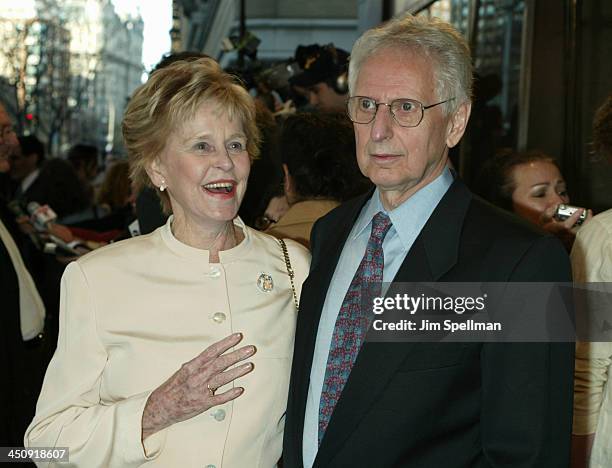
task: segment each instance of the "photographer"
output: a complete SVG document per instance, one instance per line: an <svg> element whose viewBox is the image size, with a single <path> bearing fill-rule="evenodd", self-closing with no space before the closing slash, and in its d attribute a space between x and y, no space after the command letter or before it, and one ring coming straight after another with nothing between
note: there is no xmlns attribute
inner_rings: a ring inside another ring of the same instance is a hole
<svg viewBox="0 0 612 468"><path fill-rule="evenodd" d="M295 60L303 71L289 80L291 85L299 91L301 90L307 97L310 105L320 111L331 112L345 112L348 95L348 87L347 74L349 53L336 47L332 44L321 46L316 44L305 46L298 46L295 53Z"/></svg>
<svg viewBox="0 0 612 468"><path fill-rule="evenodd" d="M488 160L483 168L480 179L481 183L480 194L491 203L513 212L522 218L557 236L570 251L579 227L592 219L592 211L584 208L579 208L572 212L572 208L564 210L562 205L567 205L570 201L566 183L554 158L540 151L530 151L521 153L501 153Z"/></svg>

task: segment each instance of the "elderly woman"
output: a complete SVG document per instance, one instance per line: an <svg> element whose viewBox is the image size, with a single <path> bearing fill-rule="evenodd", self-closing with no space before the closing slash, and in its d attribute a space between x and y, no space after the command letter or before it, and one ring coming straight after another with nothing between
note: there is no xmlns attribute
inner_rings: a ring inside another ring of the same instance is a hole
<svg viewBox="0 0 612 468"><path fill-rule="evenodd" d="M272 237L247 228L236 215L245 190L251 159L257 155L258 134L254 118L254 105L249 94L212 60L207 58L189 62L181 61L153 73L148 82L136 91L124 115L123 132L135 185L153 184L159 191L163 203L173 212L167 223L150 234L104 247L69 265L62 280L61 325L57 350L46 374L35 417L26 434L26 445L69 447L70 466L101 467L159 466L164 467L272 467L279 461L297 306L301 284L307 272L309 259L306 249L288 240L285 247Z"/></svg>
<svg viewBox="0 0 612 468"><path fill-rule="evenodd" d="M559 205L569 203L570 199L566 184L558 165L553 157L540 151L529 151L521 153L500 153L486 163L481 174L481 192L482 196L498 206L513 212L524 219L559 237L569 250L572 244L579 226L577 222L582 213L586 211L586 222L592 218L592 212L583 208L579 209L566 219L562 220L556 219L554 215Z"/></svg>

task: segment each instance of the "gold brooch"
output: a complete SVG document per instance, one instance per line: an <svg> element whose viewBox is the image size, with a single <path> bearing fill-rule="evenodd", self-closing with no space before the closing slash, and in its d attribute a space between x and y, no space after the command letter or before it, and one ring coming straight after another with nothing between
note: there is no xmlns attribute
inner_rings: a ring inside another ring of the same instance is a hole
<svg viewBox="0 0 612 468"><path fill-rule="evenodd" d="M272 277L268 274L264 273L261 273L258 278L257 281L257 285L259 289L263 292L271 292L274 286Z"/></svg>

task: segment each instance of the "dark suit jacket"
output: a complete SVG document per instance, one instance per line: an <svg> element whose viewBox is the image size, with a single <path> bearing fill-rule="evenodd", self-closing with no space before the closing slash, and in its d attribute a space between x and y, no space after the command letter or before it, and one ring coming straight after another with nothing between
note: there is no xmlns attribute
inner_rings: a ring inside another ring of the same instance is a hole
<svg viewBox="0 0 612 468"><path fill-rule="evenodd" d="M74 170L68 161L57 158L47 160L40 170L39 174L32 184L20 197L26 204L33 201L37 202L41 205L48 204L55 212L59 218L84 210L89 204L86 194Z"/></svg>
<svg viewBox="0 0 612 468"><path fill-rule="evenodd" d="M138 195L136 199L136 215L139 222L140 234L143 235L148 234L166 223L168 216L163 212L160 200L154 189L146 186Z"/></svg>
<svg viewBox="0 0 612 468"><path fill-rule="evenodd" d="M365 341L331 419L315 461L315 467L549 467L559 468L568 465L572 402L573 343L375 343ZM569 260L560 242L529 227L472 195L461 181L456 180L438 205L407 255L395 278L401 282L572 281ZM302 467L303 424L314 347L320 315L329 285L345 241L368 195L342 205L317 222L313 230L311 242L313 256L310 274L303 286L298 320L284 439L284 467Z"/></svg>
<svg viewBox="0 0 612 468"><path fill-rule="evenodd" d="M18 279L11 259L4 243L0 241L0 363L2 367L3 377L0 387L0 446L22 446L24 433L35 412L35 407L48 359L47 350L41 342L24 343L21 336L20 317L19 288ZM0 216L10 233L13 215L0 206Z"/></svg>

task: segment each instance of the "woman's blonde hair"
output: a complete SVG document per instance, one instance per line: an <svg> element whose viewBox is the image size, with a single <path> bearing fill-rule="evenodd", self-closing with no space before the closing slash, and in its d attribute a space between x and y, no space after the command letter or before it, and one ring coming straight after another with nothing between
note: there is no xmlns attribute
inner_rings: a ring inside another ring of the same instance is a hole
<svg viewBox="0 0 612 468"><path fill-rule="evenodd" d="M145 187L154 187L146 171L147 167L161 154L171 133L184 123L194 117L198 109L205 103L214 103L226 113L230 120L237 118L241 120L247 139L247 150L252 160L258 156L260 135L255 122L255 106L252 98L236 77L223 71L217 62L209 58L202 58L197 60L188 61L182 60L153 72L146 83L139 87L132 96L125 111L122 126L124 141L130 165L130 175L135 190L139 191ZM171 212L170 202L167 192L158 192L165 212Z"/></svg>

